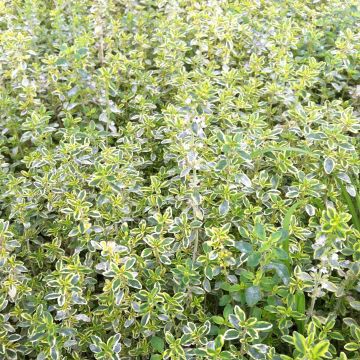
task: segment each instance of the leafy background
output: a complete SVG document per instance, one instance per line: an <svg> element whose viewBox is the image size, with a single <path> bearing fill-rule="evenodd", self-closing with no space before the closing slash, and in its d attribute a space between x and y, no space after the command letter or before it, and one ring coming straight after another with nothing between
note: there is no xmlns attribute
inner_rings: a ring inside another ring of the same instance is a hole
<svg viewBox="0 0 360 360"><path fill-rule="evenodd" d="M0 7L0 359L283 359L360 359L360 219L359 148L360 62L359 3L355 0L207 0L66 0L1 0Z"/></svg>

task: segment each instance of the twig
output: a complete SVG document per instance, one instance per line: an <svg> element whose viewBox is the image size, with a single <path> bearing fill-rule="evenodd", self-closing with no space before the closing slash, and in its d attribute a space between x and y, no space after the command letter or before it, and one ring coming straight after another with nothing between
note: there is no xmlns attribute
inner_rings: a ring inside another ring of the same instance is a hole
<svg viewBox="0 0 360 360"><path fill-rule="evenodd" d="M199 237L198 230L196 227L194 230L194 245L193 252L192 261L193 265L195 263L198 249ZM197 187L197 175L196 170L197 169L193 168L193 184L194 194ZM197 216L197 205L196 205L194 200L192 200L192 207L194 220Z"/></svg>
<svg viewBox="0 0 360 360"><path fill-rule="evenodd" d="M309 320L312 316L314 311L315 305L316 300L318 292L318 282L317 275L319 274L316 274L316 276L314 284L314 288L313 293L311 297L311 301L310 306L308 312L308 318Z"/></svg>

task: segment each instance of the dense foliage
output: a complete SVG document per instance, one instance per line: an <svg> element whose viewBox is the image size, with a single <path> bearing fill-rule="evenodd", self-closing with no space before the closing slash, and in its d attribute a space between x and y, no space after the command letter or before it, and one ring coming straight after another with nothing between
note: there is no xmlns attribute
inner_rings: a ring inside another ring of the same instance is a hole
<svg viewBox="0 0 360 360"><path fill-rule="evenodd" d="M360 359L360 220L359 145L360 115L360 7L357 0L37 0L1 0L0 13L0 359L278 359Z"/></svg>

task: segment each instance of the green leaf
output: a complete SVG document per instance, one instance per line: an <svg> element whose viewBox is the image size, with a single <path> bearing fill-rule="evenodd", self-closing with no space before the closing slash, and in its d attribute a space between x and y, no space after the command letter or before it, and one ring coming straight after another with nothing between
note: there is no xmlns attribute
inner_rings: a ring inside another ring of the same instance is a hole
<svg viewBox="0 0 360 360"><path fill-rule="evenodd" d="M136 261L136 259L134 258L130 258L126 261L125 266L125 270L130 270L134 265Z"/></svg>
<svg viewBox="0 0 360 360"><path fill-rule="evenodd" d="M119 278L115 278L117 279L113 280L112 285L112 289L114 292L114 293L118 292L119 288L120 290L121 284L121 280Z"/></svg>
<svg viewBox="0 0 360 360"><path fill-rule="evenodd" d="M267 345L263 344L256 344L249 347L248 354L249 354L251 359L259 360L263 360L267 358L266 354L268 353L269 348Z"/></svg>
<svg viewBox="0 0 360 360"><path fill-rule="evenodd" d="M223 170L227 165L227 160L225 159L223 159L219 161L218 162L216 166L216 169L219 170Z"/></svg>
<svg viewBox="0 0 360 360"><path fill-rule="evenodd" d="M226 215L228 213L229 209L229 202L226 200L224 200L219 207L219 214L222 216Z"/></svg>
<svg viewBox="0 0 360 360"><path fill-rule="evenodd" d="M259 149L252 152L251 155L253 158L259 155L261 155L267 152L293 152L303 154L312 157L318 158L317 154L310 150L300 148L292 147L282 147L278 148L272 147L264 147L266 148Z"/></svg>
<svg viewBox="0 0 360 360"><path fill-rule="evenodd" d="M333 332L329 333L330 338L333 339L341 341L344 341L345 339L344 337L340 332L336 331L331 331Z"/></svg>
<svg viewBox="0 0 360 360"><path fill-rule="evenodd" d="M240 174L239 177L240 182L245 186L247 187L251 187L252 185L252 183L248 176L245 174Z"/></svg>
<svg viewBox="0 0 360 360"><path fill-rule="evenodd" d="M129 279L128 282L129 286L130 286L137 289L141 289L142 287L141 283L138 280L134 279Z"/></svg>
<svg viewBox="0 0 360 360"><path fill-rule="evenodd" d="M244 253L251 253L253 250L253 248L251 244L247 242L243 241L236 241L235 244L236 249Z"/></svg>
<svg viewBox="0 0 360 360"><path fill-rule="evenodd" d="M264 270L266 271L271 270L275 270L277 274L280 278L284 284L284 285L288 285L290 281L290 275L288 269L284 264L280 263L271 263L269 264L264 266Z"/></svg>
<svg viewBox="0 0 360 360"><path fill-rule="evenodd" d="M250 267L255 267L260 264L261 254L258 252L254 252L250 254L247 260L247 265Z"/></svg>
<svg viewBox="0 0 360 360"><path fill-rule="evenodd" d="M265 229L263 225L259 223L256 223L255 226L255 232L257 236L259 239L264 241L266 240L266 236Z"/></svg>
<svg viewBox="0 0 360 360"><path fill-rule="evenodd" d="M230 329L226 331L224 335L224 339L227 340L234 340L239 338L240 336L239 331L232 329Z"/></svg>
<svg viewBox="0 0 360 360"><path fill-rule="evenodd" d="M233 354L231 352L227 351L222 351L219 356L220 356L220 359L223 360L233 360Z"/></svg>
<svg viewBox="0 0 360 360"><path fill-rule="evenodd" d="M257 321L255 325L252 327L256 330L261 331L267 331L272 329L273 325L271 323L263 321Z"/></svg>
<svg viewBox="0 0 360 360"><path fill-rule="evenodd" d="M294 345L294 338L292 336L288 335L284 335L280 337L282 338L281 339L285 342L289 344Z"/></svg>
<svg viewBox="0 0 360 360"><path fill-rule="evenodd" d="M165 343L163 339L157 336L153 336L150 341L151 345L152 345L153 349L160 353L162 353L164 350Z"/></svg>
<svg viewBox="0 0 360 360"><path fill-rule="evenodd" d="M239 320L240 321L242 322L246 320L246 315L244 311L237 305L234 308L234 313Z"/></svg>
<svg viewBox="0 0 360 360"><path fill-rule="evenodd" d="M162 360L163 359L162 355L157 354L153 354L153 356L152 354L150 360Z"/></svg>
<svg viewBox="0 0 360 360"><path fill-rule="evenodd" d="M227 319L230 314L233 313L233 306L231 304L227 304L224 309L223 312L223 317Z"/></svg>
<svg viewBox="0 0 360 360"><path fill-rule="evenodd" d="M215 349L217 350L222 348L224 344L224 336L220 335L219 334L216 338L214 344L215 342Z"/></svg>
<svg viewBox="0 0 360 360"><path fill-rule="evenodd" d="M329 174L334 170L335 164L334 160L330 158L326 158L324 162L324 169L327 174Z"/></svg>
<svg viewBox="0 0 360 360"><path fill-rule="evenodd" d="M171 333L167 331L165 334L165 338L166 342L170 345L175 342L175 338L174 337Z"/></svg>
<svg viewBox="0 0 360 360"><path fill-rule="evenodd" d="M211 319L213 323L214 321L214 323L219 325L223 325L225 320L224 319L223 317L219 316L212 316Z"/></svg>
<svg viewBox="0 0 360 360"><path fill-rule="evenodd" d="M328 350L330 345L329 341L325 340L323 340L316 344L312 350L313 355L317 358L320 358L324 356Z"/></svg>
<svg viewBox="0 0 360 360"><path fill-rule="evenodd" d="M59 351L54 347L51 347L50 350L50 358L53 360L58 360L60 357Z"/></svg>
<svg viewBox="0 0 360 360"><path fill-rule="evenodd" d="M350 342L350 343L345 344L344 349L345 347L345 350L353 352L354 351L356 351L360 349L360 344L354 342Z"/></svg>
<svg viewBox="0 0 360 360"><path fill-rule="evenodd" d="M295 347L300 353L305 354L307 350L307 346L305 337L299 333L295 331L294 330L293 335L294 343Z"/></svg>
<svg viewBox="0 0 360 360"><path fill-rule="evenodd" d="M288 253L284 250L280 248L274 248L272 252L273 256L274 256L274 261L275 259L282 260L289 260L289 258Z"/></svg>
<svg viewBox="0 0 360 360"><path fill-rule="evenodd" d="M251 307L257 304L261 299L261 292L259 287L257 286L251 286L245 290L245 296L247 304L247 305Z"/></svg>
<svg viewBox="0 0 360 360"><path fill-rule="evenodd" d="M282 238L283 234L284 233L280 230L277 231L271 234L270 239L272 243L276 243Z"/></svg>

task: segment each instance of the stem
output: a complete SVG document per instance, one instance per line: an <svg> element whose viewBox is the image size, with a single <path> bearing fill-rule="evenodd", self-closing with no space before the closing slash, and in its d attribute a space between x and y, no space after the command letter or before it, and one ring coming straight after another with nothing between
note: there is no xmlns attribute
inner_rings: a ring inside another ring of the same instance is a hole
<svg viewBox="0 0 360 360"><path fill-rule="evenodd" d="M315 279L315 280L313 293L311 297L311 301L310 306L308 312L308 319L310 319L312 317L314 310L316 300L318 291L318 280L317 275Z"/></svg>
<svg viewBox="0 0 360 360"><path fill-rule="evenodd" d="M106 107L106 115L107 119L106 126L106 131L107 133L109 129L110 115L111 114L109 104L109 95L108 84L106 81L105 89Z"/></svg>
<svg viewBox="0 0 360 360"><path fill-rule="evenodd" d="M95 10L96 11L95 18L95 38L97 38L98 42L98 57L101 68L102 67L104 63L104 21L107 8L107 0L98 0L96 1Z"/></svg>
<svg viewBox="0 0 360 360"><path fill-rule="evenodd" d="M359 195L360 189L360 183L358 178L355 178L356 188L356 198L355 196L356 201L356 205L357 209L356 209L359 216L360 216L360 193Z"/></svg>
<svg viewBox="0 0 360 360"><path fill-rule="evenodd" d="M356 229L360 231L360 221L357 215L355 207L350 196L341 182L340 181L340 186L342 194L343 197L347 204L352 217L352 222Z"/></svg>
<svg viewBox="0 0 360 360"><path fill-rule="evenodd" d="M305 314L305 296L303 291L297 290L296 294L295 295L296 306L296 310L302 314ZM295 321L299 332L302 334L304 334L305 330L305 321L303 320L297 320Z"/></svg>
<svg viewBox="0 0 360 360"><path fill-rule="evenodd" d="M194 231L194 245L193 252L192 261L193 265L195 263L198 249L199 239L198 229L196 228L192 231ZM193 168L193 184L194 194L197 187L197 175L196 170L197 169ZM193 200L192 205L193 214L194 220L197 216L196 217L197 212L197 206Z"/></svg>
<svg viewBox="0 0 360 360"><path fill-rule="evenodd" d="M100 39L99 44L99 61L101 66L103 66L104 62L104 48L103 31L101 27Z"/></svg>
<svg viewBox="0 0 360 360"><path fill-rule="evenodd" d="M197 254L199 239L198 235L198 231L197 229L193 230L195 231L194 246L192 260L193 264L195 263Z"/></svg>
<svg viewBox="0 0 360 360"><path fill-rule="evenodd" d="M338 314L339 309L340 309L342 298L343 297L340 297L336 299L336 304L334 310L335 314Z"/></svg>
<svg viewBox="0 0 360 360"><path fill-rule="evenodd" d="M311 303L310 306L308 313L308 319L310 319L312 317L315 305L316 299L316 297L314 293L311 299ZM317 294L317 291L316 292Z"/></svg>
<svg viewBox="0 0 360 360"><path fill-rule="evenodd" d="M101 1L99 1L98 6L98 10L97 14L98 18L97 19L99 30L98 29L99 38L99 42L98 55L101 68L102 67L104 63L104 45L103 26L103 21L102 12L101 10L102 6Z"/></svg>
<svg viewBox="0 0 360 360"><path fill-rule="evenodd" d="M303 200L299 200L289 208L285 215L282 226L283 230L283 247L286 252L288 255L288 259L286 259L285 263L290 272L291 269L290 262L291 262L290 245L290 236L289 232L291 220L292 215L294 214L296 210L303 202Z"/></svg>

